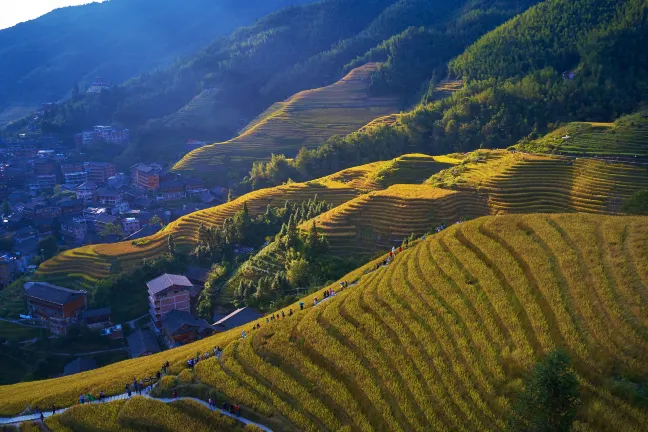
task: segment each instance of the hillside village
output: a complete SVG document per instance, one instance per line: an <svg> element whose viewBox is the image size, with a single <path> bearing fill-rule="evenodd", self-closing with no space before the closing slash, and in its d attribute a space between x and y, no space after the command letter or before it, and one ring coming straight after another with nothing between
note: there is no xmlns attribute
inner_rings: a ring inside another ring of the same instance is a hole
<svg viewBox="0 0 648 432"><path fill-rule="evenodd" d="M138 163L130 167L129 172L117 172L115 164L108 162L78 161L83 144L74 151L67 150L50 137L30 138L26 136L5 143L0 176L0 195L3 217L0 235L3 240L2 253L5 278L1 282L5 286L40 262L63 250L77 246L137 239L153 234L166 225L182 216L227 200L227 189L220 187L207 188L202 180L173 174L159 164ZM97 126L98 132L89 132L95 138L87 138L85 133L82 139L99 140L104 145L115 144L110 136L106 138L106 127ZM50 145L42 150L42 145Z"/></svg>
<svg viewBox="0 0 648 432"><path fill-rule="evenodd" d="M0 32L0 59L16 86L0 92L0 153L0 423L5 431L101 432L110 431L506 431L644 431L648 422L648 147L647 74L648 2L641 0L436 0L271 0L243 7L240 3L160 0L150 14L139 3L111 0L98 5L72 6ZM146 62L138 42L126 48L117 32L89 36L78 24L83 12L85 21L129 27L140 20L150 47ZM51 47L28 31L37 23L68 23L52 58L23 63L34 46ZM69 57L95 47L118 66L130 56L135 64L124 77L113 64L75 70ZM52 85L25 83L48 70ZM223 30L200 30L229 19ZM54 70L66 71L67 92ZM22 106L16 102L18 88L26 89ZM6 35L21 34L24 47Z"/></svg>

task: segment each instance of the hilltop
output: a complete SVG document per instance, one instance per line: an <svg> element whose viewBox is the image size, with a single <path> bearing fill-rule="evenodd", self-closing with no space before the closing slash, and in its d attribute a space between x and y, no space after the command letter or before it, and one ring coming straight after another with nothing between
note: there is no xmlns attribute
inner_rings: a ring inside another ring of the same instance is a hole
<svg viewBox="0 0 648 432"><path fill-rule="evenodd" d="M165 360L171 361L171 373L185 392L201 383L216 389L218 397L237 402L268 422L284 422L281 428L305 430L338 430L342 427L361 430L424 430L430 427L463 430L502 430L513 409L523 377L536 361L559 346L571 357L582 400L573 426L577 430L641 430L648 418L645 408L634 402L646 384L637 379L648 371L645 304L647 273L644 243L648 240L648 225L645 218L570 214L566 215L513 215L481 218L453 226L408 248L386 267L377 267L374 261L344 277L351 286L324 302L320 293L304 298L305 311L292 304L293 315L270 323L260 320L261 327L242 340L240 328L170 351L128 361L70 377L0 387L0 412L8 415L20 412L27 406L72 405L80 392L120 392L131 377L151 376ZM211 358L198 363L194 373L185 369L186 359L217 346L224 347L222 359ZM313 307L314 296L321 302Z"/></svg>
<svg viewBox="0 0 648 432"><path fill-rule="evenodd" d="M134 76L172 63L176 58L194 52L218 36L224 35L273 11L289 5L302 3L306 0L283 0L240 2L228 0L217 3L201 0L184 1L181 8L176 1L127 0L113 0L100 4L94 4L58 9L39 18L0 31L0 63L7 65L0 73L0 126L6 121L16 120L44 103L56 102L69 97L76 82L82 92L100 76L110 85L116 85Z"/></svg>
<svg viewBox="0 0 648 432"><path fill-rule="evenodd" d="M226 142L205 146L193 151L187 155L174 166L174 171L208 176L213 180L220 172L220 177L239 171L244 174L251 168L254 161L269 159L271 154L280 153L295 156L301 147L314 148L334 135L346 135L358 129L376 118L398 111L398 100L394 97L373 96L369 90L372 74L377 70L378 64L370 63L355 69L334 84L322 88L303 91L282 102L275 103L254 120L235 138Z"/></svg>

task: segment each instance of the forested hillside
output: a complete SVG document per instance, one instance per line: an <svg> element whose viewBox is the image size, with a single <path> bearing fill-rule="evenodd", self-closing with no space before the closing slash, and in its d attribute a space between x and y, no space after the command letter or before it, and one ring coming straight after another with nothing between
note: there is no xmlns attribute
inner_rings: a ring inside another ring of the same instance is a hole
<svg viewBox="0 0 648 432"><path fill-rule="evenodd" d="M172 61L178 56L196 51L217 36L228 33L243 25L248 25L261 16L287 5L303 3L308 0L249 0L244 2L225 0L216 2L203 0L112 0L104 3L58 9L37 19L0 31L0 64L11 66L0 69L0 123L20 117L20 113L46 102L56 102L70 94L76 81L82 91L99 76L114 84Z"/></svg>
<svg viewBox="0 0 648 432"><path fill-rule="evenodd" d="M450 73L465 80L464 88L445 99L423 104L391 123L383 124L343 138L333 138L316 150L301 152L288 169L301 173L300 179L319 176L348 166L416 151L434 154L483 148L498 148L508 146L527 136L532 139L564 122L573 120L608 122L623 114L635 111L648 95L646 77L648 66L645 45L648 34L648 2L641 0L618 2L614 0L547 0L486 35L450 63ZM266 177L283 178L280 174L257 170Z"/></svg>
<svg viewBox="0 0 648 432"><path fill-rule="evenodd" d="M341 77L352 68L368 60L388 61L387 68L376 75L377 82L388 81L387 77L400 72L400 43L395 39L382 49L380 44L403 32L407 35L421 31L432 34L445 34L444 42L423 57L425 61L407 72L409 85L403 87L383 85L382 88L406 99L432 77L435 68L445 71L445 62L483 34L537 1L531 0L520 2L509 0L473 0L428 2L419 0L325 0L320 2L285 9L265 17L250 27L242 28L230 35L216 40L205 49L167 68L132 79L97 98L78 98L51 110L42 121L43 130L70 134L96 123L117 123L137 131L136 142L121 159L125 164L144 155L150 156L154 147L156 157L171 159L177 155L178 144L189 137L212 142L228 139L249 121L272 104L288 97L298 91L330 84ZM376 47L368 57L354 63L355 59ZM424 26L417 30L407 30L413 26Z"/></svg>

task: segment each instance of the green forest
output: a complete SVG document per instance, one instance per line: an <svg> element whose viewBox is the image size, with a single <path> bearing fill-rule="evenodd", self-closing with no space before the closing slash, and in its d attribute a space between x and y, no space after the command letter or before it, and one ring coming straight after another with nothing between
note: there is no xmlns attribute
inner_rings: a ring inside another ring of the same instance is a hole
<svg viewBox="0 0 648 432"><path fill-rule="evenodd" d="M377 160L385 160L409 152L440 154L469 151L479 148L507 148L523 138L532 139L569 121L610 121L639 108L648 94L647 70L648 62L644 47L648 37L648 2L641 0L619 2L612 0L546 0L485 35L448 64L448 74L464 80L464 87L445 100L427 102L429 94L411 111L402 115L394 125L383 124L345 137L334 137L315 150L302 149L294 159L286 160L280 155L273 156L272 161L256 164L241 189L319 177L350 166Z"/></svg>

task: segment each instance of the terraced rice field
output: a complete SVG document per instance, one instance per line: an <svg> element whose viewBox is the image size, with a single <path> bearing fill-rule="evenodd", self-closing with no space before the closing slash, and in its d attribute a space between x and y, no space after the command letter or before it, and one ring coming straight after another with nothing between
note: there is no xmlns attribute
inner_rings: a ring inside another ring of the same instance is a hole
<svg viewBox="0 0 648 432"><path fill-rule="evenodd" d="M637 158L643 159L648 157L648 121L638 114L621 119L615 123L606 123L578 122L572 123L536 140L526 143L522 143L514 146L520 150L538 153L550 153L566 155L587 156Z"/></svg>
<svg viewBox="0 0 648 432"><path fill-rule="evenodd" d="M553 213L576 212L617 214L623 200L639 190L648 189L648 167L586 159L572 160L568 158L518 154L501 151L483 152L486 162L459 164L435 175L429 185L399 185L360 196L316 218L319 228L326 234L335 253L343 255L370 253L397 244L412 233L421 234L440 224L491 214L520 213ZM422 156L410 155L394 160L390 164L374 167L374 173L388 173L390 168ZM407 169L395 168L398 178L394 183L405 183ZM302 229L310 228L310 222L303 225ZM386 185L392 183L386 174ZM459 160L449 159L456 164Z"/></svg>
<svg viewBox="0 0 648 432"><path fill-rule="evenodd" d="M434 89L432 96L432 100L438 100L446 98L450 96L455 92L463 88L464 84L463 80L455 80L447 78L437 84L437 85Z"/></svg>
<svg viewBox="0 0 648 432"><path fill-rule="evenodd" d="M169 404L151 399L136 396L127 400L119 400L108 403L76 406L60 415L48 418L44 421L48 428L54 432L68 432L93 430L134 432L144 430L163 430L169 432L196 431L212 432L223 431L242 431L244 427L239 427L235 420L212 412L197 402L190 400L183 400L175 401Z"/></svg>
<svg viewBox="0 0 648 432"><path fill-rule="evenodd" d="M276 103L254 120L235 138L229 141L206 146L191 152L175 165L174 171L189 171L194 175L199 172L206 176L213 175L223 169L231 170L238 168L245 170L249 169L254 161L271 157L271 153L293 155L303 146L310 148L317 147L333 135L347 135L375 119L398 111L398 102L396 98L370 96L368 92L371 74L376 70L377 64L373 63L356 68L339 81L327 87L301 92L282 102Z"/></svg>
<svg viewBox="0 0 648 432"><path fill-rule="evenodd" d="M389 184L422 180L457 161L443 157L432 157L424 155L406 155L392 161L372 163L344 170L323 178L305 183L298 183L260 190L247 194L231 202L187 215L170 224L161 231L136 243L128 242L87 246L66 251L43 263L37 271L37 277L53 282L88 288L99 279L109 277L111 266L118 258L124 270L140 265L143 259L153 259L166 251L168 235L173 233L177 247L189 250L195 246L198 230L201 224L208 226L223 223L225 219L232 216L243 207L245 201L252 214L264 212L268 204L282 207L286 201L299 202L306 201L317 195L335 206L342 204L366 192L380 189Z"/></svg>
<svg viewBox="0 0 648 432"><path fill-rule="evenodd" d="M560 346L570 355L579 381L582 402L573 429L577 431L608 430L643 431L648 423L648 409L631 401L631 395L613 390L620 378L644 377L648 368L648 218L573 214L547 215L532 214L485 217L452 226L397 255L393 263L376 271L374 262L343 278L358 283L313 307L313 295L303 299L307 307L288 318L263 325L244 339L237 337L241 329L150 357L120 363L72 377L0 387L0 413L17 413L30 402L46 406L52 401L73 401L81 389L116 391L125 375L130 377L170 359L173 373L180 372L184 357L217 344L225 347L222 360L214 358L198 363L195 378L225 393L232 400L268 416L281 416L300 430L357 430L402 431L411 430L504 431L523 376L540 358Z"/></svg>
<svg viewBox="0 0 648 432"><path fill-rule="evenodd" d="M334 205L338 205L351 199L358 195L360 191L341 182L331 181L325 183L313 182L286 185L252 192L228 203L186 215L166 227L154 235L138 241L137 243L127 242L93 245L66 251L43 263L38 269L36 277L55 283L88 285L109 276L112 263L119 259L123 271L141 264L142 260L154 258L166 251L168 235L173 234L178 248L189 249L195 247L198 231L201 224L208 226L222 224L226 218L231 217L247 203L249 211L253 214L263 213L268 205L284 206L285 201L298 202L305 201L312 198L316 195Z"/></svg>
<svg viewBox="0 0 648 432"><path fill-rule="evenodd" d="M429 185L401 184L392 186L387 189L362 195L315 218L319 230L326 234L332 249L336 254L349 255L360 253L374 253L378 249L400 245L403 239L414 233L420 234L430 231L434 226L464 218L472 218L488 214L488 208L484 200L480 200L476 193L435 188ZM300 228L307 230L312 222L307 222Z"/></svg>

